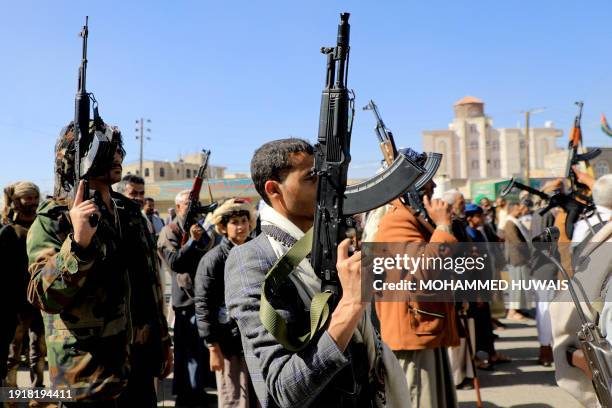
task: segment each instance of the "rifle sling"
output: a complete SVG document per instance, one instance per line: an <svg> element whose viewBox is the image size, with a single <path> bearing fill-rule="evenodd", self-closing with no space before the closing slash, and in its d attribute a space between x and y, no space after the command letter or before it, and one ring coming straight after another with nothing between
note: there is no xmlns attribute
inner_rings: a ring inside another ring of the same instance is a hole
<svg viewBox="0 0 612 408"><path fill-rule="evenodd" d="M307 233L290 248L288 252L281 256L267 273L262 286L259 317L264 327L286 349L294 352L299 351L306 347L309 343L326 324L330 315L330 310L327 302L332 293L327 292L319 293L314 296L310 305L310 330L302 334L289 333L287 322L274 308L267 299L267 295L275 293L304 258L311 252L313 235L312 227Z"/></svg>

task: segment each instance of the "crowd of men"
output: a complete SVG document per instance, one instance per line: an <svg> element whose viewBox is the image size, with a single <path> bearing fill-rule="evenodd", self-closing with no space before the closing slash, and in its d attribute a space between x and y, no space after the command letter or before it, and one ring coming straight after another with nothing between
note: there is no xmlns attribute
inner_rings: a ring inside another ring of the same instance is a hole
<svg viewBox="0 0 612 408"><path fill-rule="evenodd" d="M476 370L492 370L511 359L495 350L496 330L506 326L492 316L490 302L371 302L361 296L361 253L348 238L337 247L339 277L343 292L326 325L299 350L288 349L261 323L262 285L270 269L313 226L317 186L312 145L298 138L272 141L258 148L251 159L251 177L261 200L258 210L246 200L229 199L193 226L184 228L190 190L179 192L166 221L160 217L141 177L122 174L123 149L119 129L104 125L117 135L114 159L75 189L73 128L70 124L56 142L54 195L41 201L39 187L27 181L6 186L0 245L7 296L2 296L2 348L0 371L4 385L15 387L22 351L27 345L31 386L70 387L77 401L59 403L66 406L108 407L157 406L159 381L173 372L173 390L177 406L206 406L211 402L206 387L217 387L219 407L295 407L318 406L357 407L457 407L456 389L471 388ZM363 217L364 241L451 244L459 242L506 243L506 251L492 244L488 256L495 270L507 270L509 279L556 279L558 272L547 263L534 267L535 256L525 244L555 222L559 207L541 217L536 210L548 205L527 195L515 203L483 196L468 202L457 189L438 194L432 179L420 191L426 214L421 214L400 198ZM558 382L585 405L596 403L587 365L577 343L575 314L570 303L551 304L555 290L538 291L532 300L525 291L508 291L505 318L517 321L529 319L534 300L540 350L537 362L545 366L556 365ZM310 329L309 303L321 289L317 274L305 258L280 288L266 294L266 301L288 321L286 330L301 333ZM612 242L612 174L595 180L578 172L597 206L596 213L574 225L574 242ZM612 316L609 285L610 250L588 245L586 255L599 257L600 296L605 300L598 323L604 336L612 337ZM171 279L171 310L164 304L164 270ZM51 384L42 384L46 356ZM543 191L560 190L561 180L544 186Z"/></svg>

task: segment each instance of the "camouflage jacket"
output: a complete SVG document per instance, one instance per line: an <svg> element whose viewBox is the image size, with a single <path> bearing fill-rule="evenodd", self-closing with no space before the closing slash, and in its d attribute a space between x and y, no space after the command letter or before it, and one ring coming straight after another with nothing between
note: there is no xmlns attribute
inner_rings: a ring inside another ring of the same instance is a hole
<svg viewBox="0 0 612 408"><path fill-rule="evenodd" d="M169 343L168 327L163 312L163 300L155 249L137 205L120 194L111 193L117 211L101 208L102 216L92 243L86 250L81 250L74 244L67 206L53 200L47 200L39 206L38 215L28 234L27 246L31 275L28 290L28 300L43 311L50 375L53 387L71 387L79 401L98 401L116 398L126 386L129 369L128 354L130 347L147 345L151 352L151 359L159 361L158 370L163 370L163 347Z"/></svg>

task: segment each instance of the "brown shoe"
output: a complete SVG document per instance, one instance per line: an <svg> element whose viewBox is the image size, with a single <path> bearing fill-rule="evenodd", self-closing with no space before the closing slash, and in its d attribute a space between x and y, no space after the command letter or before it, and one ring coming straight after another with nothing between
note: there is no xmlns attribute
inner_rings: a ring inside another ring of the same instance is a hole
<svg viewBox="0 0 612 408"><path fill-rule="evenodd" d="M546 367L550 367L554 361L552 347L548 345L549 346L540 346L539 356L538 361L539 364Z"/></svg>

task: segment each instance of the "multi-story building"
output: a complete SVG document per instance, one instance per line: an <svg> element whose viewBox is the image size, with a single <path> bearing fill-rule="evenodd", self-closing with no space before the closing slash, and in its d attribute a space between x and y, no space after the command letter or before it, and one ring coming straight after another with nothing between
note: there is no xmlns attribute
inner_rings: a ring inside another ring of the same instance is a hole
<svg viewBox="0 0 612 408"><path fill-rule="evenodd" d="M566 167L568 159L568 153L566 149L559 152L547 155L544 159L545 163L545 167L548 172L544 176L553 177L563 177L565 174L567 169ZM602 153L590 162L593 169L594 174L597 178L610 173L612 166L612 147L600 147ZM592 147L587 147L586 150L589 151L595 149Z"/></svg>
<svg viewBox="0 0 612 408"><path fill-rule="evenodd" d="M444 157L437 175L444 175L451 179L469 179L502 178L524 175L527 164L527 147L524 128L493 128L493 119L485 115L483 101L475 97L467 96L456 102L453 107L455 115L447 130L427 130L422 133L424 150L442 153ZM529 128L529 163L530 173L545 168L544 156L558 151L556 140L563 135L562 130L554 128L550 124L545 128Z"/></svg>
<svg viewBox="0 0 612 408"><path fill-rule="evenodd" d="M123 167L124 174L134 174L142 176L147 184L159 182L192 179L195 177L202 162L203 156L202 152L187 155L175 162L154 160L143 160L143 174L140 174L140 162L127 163ZM225 167L221 166L215 166L208 164L207 173L208 178L224 178L225 171Z"/></svg>

